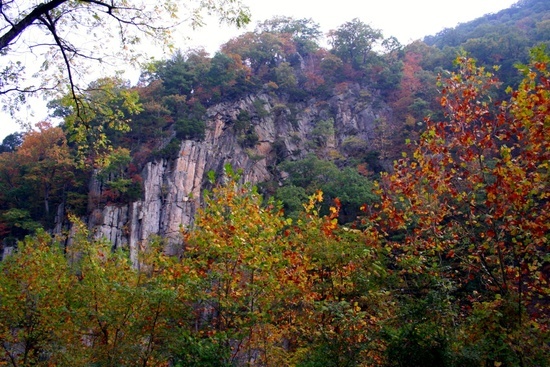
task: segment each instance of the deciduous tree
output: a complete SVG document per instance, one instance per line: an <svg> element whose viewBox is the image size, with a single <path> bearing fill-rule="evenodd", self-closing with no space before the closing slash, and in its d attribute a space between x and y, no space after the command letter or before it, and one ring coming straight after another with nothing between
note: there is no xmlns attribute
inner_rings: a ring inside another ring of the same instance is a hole
<svg viewBox="0 0 550 367"><path fill-rule="evenodd" d="M370 52L372 51L376 43L382 40L382 34L380 30L375 29L356 18L351 21L344 24L337 29L329 33L330 42L333 48L333 52L343 60L352 64L356 67L364 65Z"/></svg>
<svg viewBox="0 0 550 367"><path fill-rule="evenodd" d="M205 334L219 338L224 344L227 355L226 364L237 363L269 365L282 365L279 356L284 331L276 328L276 321L287 292L279 277L284 274L289 259L285 259L289 244L285 239L284 229L287 224L280 210L271 203L264 207L260 195L249 187L239 185L230 169L225 168L230 181L225 185L216 188L208 195L206 208L198 214L194 228L186 234L185 265L195 277L196 323Z"/></svg>
<svg viewBox="0 0 550 367"><path fill-rule="evenodd" d="M439 122L427 121L427 128L411 158L405 157L397 162L394 174L384 176L381 192L383 196L380 215L386 234L404 278L416 295L438 287L461 306L455 322L464 326L466 348L475 348L480 362L519 366L534 365L549 358L548 345L541 346L537 341L548 337L548 284L547 267L550 214L548 169L549 151L550 59L542 50L534 50L532 63L521 68L525 78L517 90L510 90L510 101L497 105L491 98L498 83L492 74L475 66L473 59L459 58L460 71L441 81L441 104L446 110L446 120Z"/></svg>
<svg viewBox="0 0 550 367"><path fill-rule="evenodd" d="M65 185L69 184L73 176L74 160L70 153L65 135L60 127L55 127L46 122L36 123L36 129L25 134L25 139L16 153L17 160L24 168L23 179L37 183L40 188L39 191L44 203L44 213L47 218L50 214L50 197L54 191L61 191Z"/></svg>

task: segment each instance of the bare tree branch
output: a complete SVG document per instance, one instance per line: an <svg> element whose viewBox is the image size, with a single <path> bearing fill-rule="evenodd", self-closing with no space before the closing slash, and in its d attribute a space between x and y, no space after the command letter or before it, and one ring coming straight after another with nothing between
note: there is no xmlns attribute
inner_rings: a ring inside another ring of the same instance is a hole
<svg viewBox="0 0 550 367"><path fill-rule="evenodd" d="M81 115L81 103L77 93L76 92L76 85L74 82L71 64L67 52L68 51L67 47L63 41L57 33L55 26L55 22L47 13L43 16L38 19L48 28L55 41L58 46L63 58L65 65L69 81L69 86L71 95L74 101L75 101L76 115L80 117Z"/></svg>
<svg viewBox="0 0 550 367"><path fill-rule="evenodd" d="M50 11L58 7L69 0L52 0L52 1L45 3L40 4L35 8L26 16L18 22L14 24L10 30L0 37L0 52L5 48L27 28L41 17L48 13Z"/></svg>

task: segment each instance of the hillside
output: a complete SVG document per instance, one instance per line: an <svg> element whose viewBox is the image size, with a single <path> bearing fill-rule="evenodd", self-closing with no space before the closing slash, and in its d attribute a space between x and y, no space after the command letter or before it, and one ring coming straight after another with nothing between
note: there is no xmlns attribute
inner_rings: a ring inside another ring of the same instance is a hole
<svg viewBox="0 0 550 367"><path fill-rule="evenodd" d="M482 65L489 67L500 65L499 76L507 85L518 85L520 78L514 66L517 63L527 63L529 59L529 50L534 46L543 44L549 47L550 31L550 3L543 0L521 0L512 7L493 14L489 14L470 22L461 24L454 28L444 30L433 36L425 37L424 42L430 46L434 46L445 54L444 60L439 61L441 67L451 68L454 54L461 49L467 52Z"/></svg>
<svg viewBox="0 0 550 367"><path fill-rule="evenodd" d="M206 185L206 172L212 170L219 174L226 163L244 169L244 178L260 185L264 194L282 199L289 214L299 209L298 201L320 188L327 193L327 204L337 196L345 197L341 221L353 221L362 200L370 200L369 188L379 172L391 170L393 161L408 149L405 141L415 141L424 127L423 118L443 119L443 112L439 105L436 78L444 70L453 70L452 61L462 48L489 68L494 62L501 66L497 73L505 85L516 85L521 76L512 65L527 62L529 47L549 40L544 30L548 19L548 3L539 1L523 1L511 8L479 19L406 46L399 45L394 38L385 39L381 33L356 19L343 25L332 33L332 50L319 47L320 28L313 21L278 18L259 24L257 30L228 41L213 57L200 50L174 54L171 58L151 65L144 71L139 85L131 87L119 79L100 79L93 84L95 90L82 98L109 106L95 112L84 141L72 126L74 107L62 101L50 101L53 115L67 119L62 132L49 133L55 129L42 125L39 132L28 135L25 143L20 135L8 136L1 147L6 163L2 165L2 230L5 245L40 226L62 229L68 212L84 216L92 227L99 226L99 234L125 229L124 244L138 232L144 241L150 233L165 234L191 222L195 208L185 209L182 214L170 214L170 209L156 207L152 211L165 218L146 230L130 225L130 208L145 199L144 209L152 193L150 165L172 172L177 167L197 167L195 173L182 172L184 183L160 174L155 178L164 192L179 187L186 188L173 194L173 205L189 207L190 203L178 204L192 193L200 206L201 189ZM68 142L63 147L64 160L35 164L30 156L50 156L51 135L64 134ZM316 178L304 181L287 175L312 165L331 174L316 173ZM345 194L329 182L338 182L351 174L357 187ZM190 146L197 147L200 156L189 157L190 162L180 162ZM36 181L32 173L54 167L50 177ZM80 162L68 177L65 172L72 158ZM112 205L126 213L113 222ZM41 140L42 152L36 150L35 140ZM154 200L165 201L159 190ZM139 215L147 221L148 213Z"/></svg>
<svg viewBox="0 0 550 367"><path fill-rule="evenodd" d="M115 77L98 79L75 100L72 96L49 102L52 114L64 121L59 127L43 121L32 131L7 137L0 148L0 365L31 366L321 367L342 366L540 367L550 364L550 165L550 52L541 45L550 42L546 27L550 14L546 2L532 0L405 46L356 19L331 32L330 50L319 46L319 26L311 19L275 18L226 43L214 56L200 50L177 51L169 58L146 65L137 86Z"/></svg>

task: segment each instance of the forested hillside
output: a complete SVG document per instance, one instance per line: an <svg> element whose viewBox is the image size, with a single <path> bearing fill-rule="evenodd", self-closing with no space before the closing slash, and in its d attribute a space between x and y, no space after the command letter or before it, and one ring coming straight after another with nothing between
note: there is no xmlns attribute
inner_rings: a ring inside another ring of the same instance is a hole
<svg viewBox="0 0 550 367"><path fill-rule="evenodd" d="M213 56L200 49L175 52L170 58L145 65L137 86L114 76L98 79L84 92L49 101L52 114L63 123L39 122L33 131L7 136L0 148L0 365L19 366L470 366L549 366L550 357L550 257L547 246L550 240L550 52L550 4L541 0L522 0L511 8L406 45L355 18L327 34L329 49L321 46L322 34L314 20L279 17L258 24L256 29L228 41Z"/></svg>
<svg viewBox="0 0 550 367"><path fill-rule="evenodd" d="M527 63L529 59L529 51L532 47L542 44L549 46L550 32L550 21L547 16L550 9L550 3L543 0L521 0L509 9L503 10L495 14L489 14L474 21L459 25L451 29L446 29L435 35L426 37L423 41L428 45L437 47L445 56L436 62L442 67L450 69L457 50L462 49L476 59L482 65L489 68L497 64L500 68L497 74L506 85L517 85L521 79L514 65L518 63Z"/></svg>

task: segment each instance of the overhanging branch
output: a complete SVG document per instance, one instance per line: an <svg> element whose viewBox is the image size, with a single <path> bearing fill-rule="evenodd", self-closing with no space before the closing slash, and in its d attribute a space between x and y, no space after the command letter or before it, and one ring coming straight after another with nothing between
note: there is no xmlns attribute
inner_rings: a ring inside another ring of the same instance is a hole
<svg viewBox="0 0 550 367"><path fill-rule="evenodd" d="M56 8L69 0L53 0L46 3L40 4L35 8L26 16L18 22L13 25L4 35L0 36L0 51L9 46L12 41L16 38L28 27L32 24L50 11Z"/></svg>

